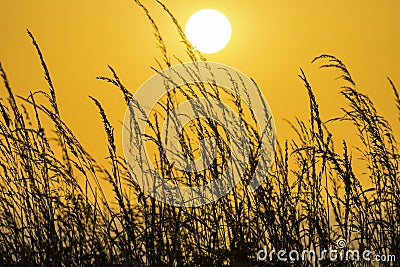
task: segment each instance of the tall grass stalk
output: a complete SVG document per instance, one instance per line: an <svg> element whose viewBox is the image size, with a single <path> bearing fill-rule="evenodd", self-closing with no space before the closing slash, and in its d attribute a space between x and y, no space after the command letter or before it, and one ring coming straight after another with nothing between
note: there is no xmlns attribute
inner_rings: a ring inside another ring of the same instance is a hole
<svg viewBox="0 0 400 267"><path fill-rule="evenodd" d="M187 87L179 87L168 92L158 104L158 111L144 119L144 110L113 68L109 67L111 75L98 77L119 90L122 95L121 105L125 105L133 115L131 143L138 147L146 145L155 148L152 157L159 173L175 183L197 186L219 177L231 152L230 145L244 140L229 140L221 127L214 120L194 120L189 131L183 131L180 142L182 151L188 159L194 159L197 153L193 135L201 139L212 138L216 145L216 158L208 168L198 173L180 173L167 158L162 147L162 126L168 112L172 112L178 104L177 100L204 97L230 102L241 118L250 137L250 160L241 183L224 197L210 204L196 208L171 206L157 201L141 191L134 173L130 173L128 164L120 154L121 147L114 139L114 129L107 117L105 109L97 99L90 97L99 112L105 131L104 139L108 146L110 167L100 166L63 120L57 103L56 90L40 48L32 33L28 31L41 63L49 90L32 92L26 98L15 95L2 64L0 72L7 98L0 101L0 266L316 266L374 266L364 262L348 262L344 263L307 261L291 263L277 262L257 262L256 252L265 245L270 250L322 250L334 246L338 238L347 239L351 248L374 250L376 253L400 255L400 202L399 159L396 139L389 122L381 116L370 98L359 89L343 62L331 55L322 55L312 60L323 68L338 71L343 84L340 93L347 102L342 117L332 120L337 124L350 121L361 145L355 150L349 141L335 139L320 111L314 91L304 71L299 76L309 98L309 120L305 121L298 119L292 124L294 137L278 147L272 168L257 169L266 181L254 192L250 192L247 186L262 154L259 147L263 129L257 129L257 120L252 112L250 98L246 101L211 82L207 84L189 81ZM149 10L139 0L135 0L153 27L162 59L155 72L183 61L169 55L161 33ZM206 60L187 40L178 21L162 2L157 1L175 25L190 62ZM369 185L364 185L354 169L354 153L360 153L367 167L364 171L369 178ZM113 190L113 201L106 197L101 186L103 180L107 181ZM234 93L245 84L233 74L227 73L231 79ZM397 108L400 114L399 94L393 82L389 79ZM191 107L200 114L211 107L207 104ZM148 123L148 131L142 133L138 125L142 118ZM151 164L137 154L138 165ZM43 96L47 103L38 103L38 95ZM195 76L195 71L187 68L188 74ZM383 261L381 266L392 266ZM341 153L334 148L339 144ZM171 82L166 78L166 87Z"/></svg>

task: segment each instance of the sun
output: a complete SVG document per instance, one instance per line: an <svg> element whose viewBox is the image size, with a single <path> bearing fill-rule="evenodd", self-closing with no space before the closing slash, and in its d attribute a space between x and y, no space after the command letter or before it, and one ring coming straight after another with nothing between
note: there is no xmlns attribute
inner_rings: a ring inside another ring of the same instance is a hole
<svg viewBox="0 0 400 267"><path fill-rule="evenodd" d="M231 24L227 17L219 11L212 9L203 9L193 14L189 19L186 25L185 33L190 43L198 49L201 53L210 54L218 52L225 48L229 42L231 38L232 31Z"/></svg>

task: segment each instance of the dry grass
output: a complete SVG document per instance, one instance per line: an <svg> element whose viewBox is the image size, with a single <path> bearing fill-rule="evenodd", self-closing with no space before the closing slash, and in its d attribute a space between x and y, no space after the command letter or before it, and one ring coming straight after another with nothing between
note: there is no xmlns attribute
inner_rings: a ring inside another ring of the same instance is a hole
<svg viewBox="0 0 400 267"><path fill-rule="evenodd" d="M237 188L221 199L211 204L197 208L174 207L158 202L141 192L124 159L117 152L113 129L100 102L92 98L100 113L105 130L109 151L110 168L99 166L63 121L57 105L56 92L43 56L33 35L29 32L40 59L49 87L49 92L33 92L26 98L16 97L1 64L0 73L9 97L0 101L0 265L6 266L255 266L265 264L256 261L256 252L265 245L276 250L328 249L340 237L349 240L353 248L370 249L378 253L400 255L400 185L398 169L399 160L396 141L389 123L378 114L371 99L359 90L346 67L338 58L328 55L319 56L313 61L323 67L339 71L344 84L341 93L348 103L343 109L344 115L334 122L351 121L362 145L358 148L369 167L365 170L370 179L370 187L364 188L353 170L352 155L348 148L352 145L343 141L343 154L338 154L334 148L335 140L321 117L316 98L304 72L300 75L310 99L310 121L296 121L293 125L295 137L278 147L274 165L269 171L260 170L267 179L257 191L251 192ZM200 138L213 136L222 159L229 156L229 143L216 124L209 120L207 128L200 119L192 125ZM254 126L254 117L244 116L247 129L251 134L251 160L242 184L248 183L260 155L257 149L261 134ZM135 138L145 138L156 147L161 147L160 124L163 118L156 116L148 120L150 134L145 135L138 130L132 133ZM152 23L163 60L159 67L172 65L167 49L157 25L144 5L136 1ZM188 98L206 96L219 99L224 92L218 87L210 89L201 84L194 84L192 90L185 90ZM187 41L180 26L167 7L160 2L161 6L171 18L181 36L189 58L193 62L205 59ZM111 77L100 77L120 90L124 102L128 107L133 95L123 84L114 69L110 67ZM212 179L218 176L222 162L214 162L205 174L187 174L185 182L197 186L207 175ZM177 178L161 148L154 155L160 172L171 179ZM112 187L117 205L108 204L100 185L99 179L106 179ZM189 136L181 140L183 149L189 158L193 157L193 149ZM321 262L321 266L369 266L365 263L335 263ZM175 104L173 95L168 95L162 107L165 111L172 110ZM231 101L238 111L246 109L241 99L233 97ZM140 103L134 102L130 107L140 120L142 113ZM52 120L52 128L44 129L42 125L43 118ZM393 89L398 110L400 102L395 85L389 80ZM39 94L48 100L48 104L38 104L36 100ZM286 265L309 266L310 261ZM57 133L55 138L48 137L52 129Z"/></svg>

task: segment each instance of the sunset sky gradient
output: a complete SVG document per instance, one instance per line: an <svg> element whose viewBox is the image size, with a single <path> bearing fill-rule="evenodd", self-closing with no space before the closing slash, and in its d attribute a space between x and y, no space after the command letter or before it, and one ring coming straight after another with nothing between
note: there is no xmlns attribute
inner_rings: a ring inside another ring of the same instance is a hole
<svg viewBox="0 0 400 267"><path fill-rule="evenodd" d="M343 60L351 72L360 89L368 94L375 102L379 112L390 120L394 129L398 129L397 115L391 89L386 79L387 75L400 87L400 1L386 1L232 1L225 0L217 1L179 1L165 0L164 2L177 17L183 28L190 16L199 9L212 8L221 11L229 18L232 25L232 39L226 48L220 52L207 56L208 60L229 65L240 70L256 80L268 100L275 117L279 141L294 136L284 119L293 120L297 116L303 119L308 119L308 104L307 93L297 75L302 67L308 76L320 104L322 118L326 120L342 115L340 108L346 103L339 94L339 87L343 85L343 81L334 80L339 74L332 71L319 70L318 66L310 63L313 58L321 54L332 54ZM113 66L129 89L134 91L155 72L149 67L156 66L155 58L161 59L151 27L144 14L132 0L113 1L95 0L80 1L19 0L15 1L3 1L0 5L0 60L7 72L15 93L26 97L30 91L47 90L40 63L26 32L27 27L34 34L43 52L56 87L62 116L90 152L106 157L105 137L96 108L87 96L94 96L102 102L119 136L125 108L122 97L113 87L94 78L100 75L108 75L107 65ZM155 1L143 0L159 25L166 42L171 58L175 55L184 61L188 60L170 18ZM341 124L337 129L336 139L348 137ZM0 97L4 98L7 94L2 89Z"/></svg>

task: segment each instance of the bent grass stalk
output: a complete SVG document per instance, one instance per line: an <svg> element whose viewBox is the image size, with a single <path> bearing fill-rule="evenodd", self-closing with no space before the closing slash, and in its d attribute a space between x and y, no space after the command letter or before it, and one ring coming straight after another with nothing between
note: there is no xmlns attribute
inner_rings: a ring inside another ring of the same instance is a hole
<svg viewBox="0 0 400 267"><path fill-rule="evenodd" d="M199 120L192 122L192 133L184 132L180 141L184 154L190 159L195 158L196 150L193 135L199 138L211 137L215 142L220 160L214 161L209 168L200 173L178 173L165 156L162 146L161 127L167 113L175 108L179 97L187 99L205 97L229 100L243 120L250 136L251 158L241 184L222 199L198 208L173 207L159 202L142 193L125 160L118 152L118 146L115 142L113 129L99 100L90 97L99 111L104 127L109 154L110 168L103 167L91 156L63 120L57 104L56 91L42 53L32 33L27 31L39 56L50 92L41 91L33 92L26 98L16 97L2 65L0 71L8 97L0 102L0 266L106 266L263 266L256 259L256 252L265 245L271 250L314 249L319 250L334 246L338 237L345 238L353 248L373 250L377 253L400 255L400 203L399 158L396 140L389 122L379 115L371 99L360 91L343 62L331 55L322 55L312 60L323 68L337 70L344 84L340 91L349 106L343 108L344 115L334 122L351 121L362 145L358 148L368 167L364 170L370 178L370 185L365 189L353 168L351 144L347 141L336 140L322 118L314 92L303 70L299 76L309 97L310 121L298 120L292 124L295 136L278 147L274 164L268 172L262 168L257 170L267 178L257 191L251 192L244 189L250 180L260 157L259 144L262 133L252 112L250 98L245 101L236 95L226 96L227 91L212 84L193 83L166 94L163 102L159 102L159 111L147 120L149 132L143 133L137 125L144 115L143 109L124 85L114 69L110 67L111 77L101 76L97 78L112 84L122 93L123 102L133 115L131 139L134 145L141 146L140 138L155 147L154 162L159 172L170 180L196 186L217 178L230 154L229 144L243 140L228 140L218 124L211 120ZM149 10L139 1L135 1L144 12L152 25L166 67L173 65L158 27ZM158 2L163 10L170 16L181 37L190 61L205 60L188 42L175 17L163 3ZM109 202L103 192L101 185L103 178L112 186L116 203ZM226 73L231 76L233 91L244 84L232 74ZM199 114L210 109L209 104L192 106ZM400 103L397 89L389 78L398 110ZM37 103L37 95L45 96L49 103ZM347 262L348 266L366 266L367 263ZM343 154L335 151L337 142L342 143ZM138 164L151 164L138 156ZM309 266L315 263L305 261L298 265ZM44 119L52 121L50 127L42 123ZM53 128L57 134L54 138L50 132ZM325 266L336 263L320 262ZM187 72L196 75L191 69Z"/></svg>

